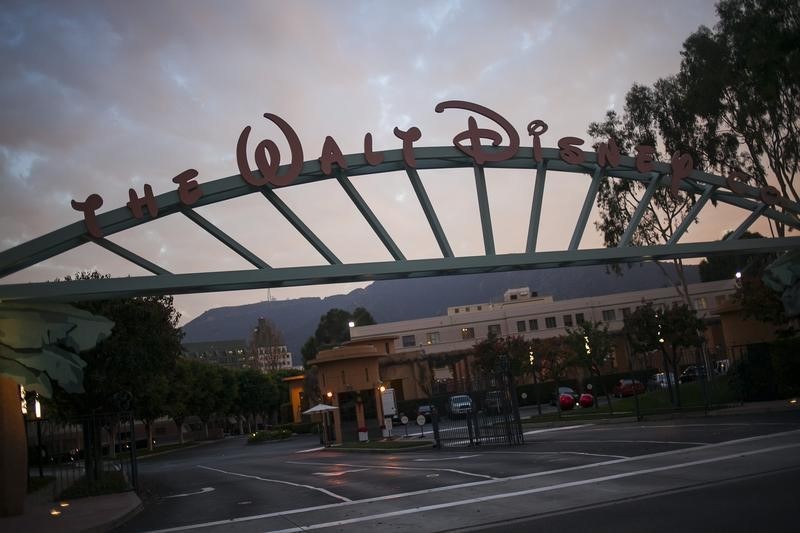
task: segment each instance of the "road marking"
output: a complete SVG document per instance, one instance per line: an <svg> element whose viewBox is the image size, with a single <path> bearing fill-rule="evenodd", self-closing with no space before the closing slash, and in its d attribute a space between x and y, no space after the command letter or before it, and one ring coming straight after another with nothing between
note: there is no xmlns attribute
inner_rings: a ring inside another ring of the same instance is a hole
<svg viewBox="0 0 800 533"><path fill-rule="evenodd" d="M478 457L480 454L474 455L467 455L454 457L440 458L421 458L413 459L414 462L433 462L453 460L469 459L470 458Z"/></svg>
<svg viewBox="0 0 800 533"><path fill-rule="evenodd" d="M524 432L523 435L530 435L548 432L566 430L579 428L583 428L595 425L593 424L583 424L581 425L577 425L557 427L545 429L535 430Z"/></svg>
<svg viewBox="0 0 800 533"><path fill-rule="evenodd" d="M593 444L602 443L637 443L660 444L692 445L701 446L712 444L708 442L675 441L644 440L602 440L593 439L589 440L560 440L555 442L564 443L581 443L585 444L589 443Z"/></svg>
<svg viewBox="0 0 800 533"><path fill-rule="evenodd" d="M314 475L332 477L340 476L348 473L359 472L368 470L366 467L361 469L357 469L345 470L334 472L316 472L312 474Z"/></svg>
<svg viewBox="0 0 800 533"><path fill-rule="evenodd" d="M321 492L332 497L340 500L344 502L350 502L350 499L327 490L323 488L281 480L263 478L259 476L237 473L200 465L196 465L200 468L226 474L235 476L248 478L262 481L282 484L309 489Z"/></svg>
<svg viewBox="0 0 800 533"><path fill-rule="evenodd" d="M204 487L198 492L187 493L172 495L164 497L164 499L174 498L178 498L207 493L216 490L212 487Z"/></svg>
<svg viewBox="0 0 800 533"><path fill-rule="evenodd" d="M319 446L321 447L310 448L312 449L300 450L293 453L295 453L299 454L302 453L306 453L323 450L326 448L323 446Z"/></svg>
<svg viewBox="0 0 800 533"><path fill-rule="evenodd" d="M674 455L687 451L683 449L678 449L620 459L615 459L591 464L568 467L547 471L530 473L504 478L498 478L432 488L402 493L397 493L341 503L326 504L262 514L188 525L150 531L149 533L165 533L190 530L223 525L229 526L235 523L257 520L354 505L384 501L478 486L499 483L511 480L524 479L618 464ZM694 451L704 449L709 449L784 436L800 434L800 430L792 430L784 432L750 437L712 444L689 450ZM738 457L742 454L734 454Z"/></svg>
<svg viewBox="0 0 800 533"><path fill-rule="evenodd" d="M792 448L800 447L799 443L785 445L739 453L665 466L645 469L593 478L522 490L424 506L330 522L305 525L298 527L270 531L267 533L295 533L324 528L342 526L362 522L455 507L540 493L637 476L723 461L742 457Z"/></svg>
<svg viewBox="0 0 800 533"><path fill-rule="evenodd" d="M463 475L483 478L491 480L499 479L492 476L468 472L454 469L444 468L407 467L380 465L364 465L341 463L305 462L307 461L286 461L287 464L321 466L356 467L365 467L369 469L410 470L411 471L432 471L449 472Z"/></svg>

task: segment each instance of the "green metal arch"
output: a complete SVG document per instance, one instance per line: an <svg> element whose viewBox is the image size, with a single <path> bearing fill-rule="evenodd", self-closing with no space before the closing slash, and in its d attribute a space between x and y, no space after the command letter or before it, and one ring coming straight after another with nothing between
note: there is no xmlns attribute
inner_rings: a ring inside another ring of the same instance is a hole
<svg viewBox="0 0 800 533"><path fill-rule="evenodd" d="M743 194L732 193L723 177L694 170L681 184L680 189L698 199L669 244L645 247L629 247L631 237L654 190L670 186L670 165L655 162L653 173L638 173L633 157L623 156L619 166L599 168L595 153L585 152L585 161L578 166L561 161L558 149L542 148L543 162L534 161L532 148L520 148L512 158L479 166L455 146L414 148L415 168L407 167L401 150L382 151L383 162L371 166L362 154L345 155L347 168L328 176L322 173L319 160L306 161L298 178L287 187L336 178L395 261L345 265L269 187L252 187L239 174L200 184L204 193L193 208L260 192L322 256L329 265L308 267L273 268L192 209L182 204L176 190L156 196L160 217L180 212L253 265L253 270L205 273L174 274L108 240L90 238L82 220L0 253L0 279L91 241L157 275L68 282L0 285L0 300L48 300L73 301L78 299L167 293L177 294L452 274L693 257L745 251L768 252L800 248L800 237L738 240L739 236L761 215L794 229L800 229L800 205L788 202L781 212L761 202L758 189L743 184ZM441 251L441 258L408 261L353 185L349 177L405 170ZM455 258L417 171L473 167L483 234L485 255ZM495 251L483 168L535 170L534 192L525 253L496 255ZM601 180L610 177L646 183L647 192L618 248L579 250L579 245ZM560 252L536 252L536 248L545 178L549 171L589 174L592 179L567 250ZM679 239L709 200L739 207L751 213L727 241L680 244ZM97 221L104 235L111 235L155 219L148 217L138 220L126 206L97 215Z"/></svg>

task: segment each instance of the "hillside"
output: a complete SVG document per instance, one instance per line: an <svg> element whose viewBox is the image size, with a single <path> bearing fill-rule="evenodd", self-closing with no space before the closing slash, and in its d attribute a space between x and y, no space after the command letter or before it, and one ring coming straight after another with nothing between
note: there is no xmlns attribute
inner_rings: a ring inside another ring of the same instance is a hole
<svg viewBox="0 0 800 533"><path fill-rule="evenodd" d="M642 263L623 269L622 276L607 272L605 266L569 267L554 269L383 281L379 281L350 293L322 298L305 298L210 309L183 327L185 334L184 342L212 341L247 338L261 315L272 320L282 332L297 365L301 361L300 349L305 340L314 333L320 316L335 307L351 310L360 305L368 309L378 323L419 318L444 314L447 307L502 300L503 293L510 288L527 287L541 295L550 295L559 300L671 286L669 282L654 263ZM687 280L690 284L699 281L698 269L694 266L686 266Z"/></svg>

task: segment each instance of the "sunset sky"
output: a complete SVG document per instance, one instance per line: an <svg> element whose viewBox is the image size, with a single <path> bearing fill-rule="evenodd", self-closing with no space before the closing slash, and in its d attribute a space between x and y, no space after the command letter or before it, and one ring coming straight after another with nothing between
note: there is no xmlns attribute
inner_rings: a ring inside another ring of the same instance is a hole
<svg viewBox="0 0 800 533"><path fill-rule="evenodd" d="M236 174L235 145L243 126L253 125L255 138L281 138L262 115L271 111L288 121L299 134L307 159L318 158L325 135L333 135L345 154L361 152L364 133L372 131L376 150L400 148L392 128L420 127L423 135L417 146L447 146L467 122L465 112L434 113L435 104L447 99L467 100L489 107L509 119L529 147L525 126L533 119L543 119L551 126L542 143L551 148L562 135L586 136L587 123L601 119L608 108L621 109L631 83L650 83L679 69L681 42L700 25L714 26L716 18L711 1L557 1L295 2L196 1L2 2L0 19L0 251L82 219L69 203L97 192L106 200L100 212L124 206L129 187L141 193L146 182L158 194L175 189L171 178L187 168L198 169L200 183ZM382 261L391 259L335 180L279 190L279 194L344 262ZM253 268L184 217L175 214L109 237L172 272L196 272ZM323 264L323 260L258 193L202 208L198 211L275 267ZM395 173L352 178L354 183L408 258L439 257L439 251L405 174ZM483 254L473 173L467 168L421 174L457 256ZM533 188L532 171L486 171L497 253L523 251ZM568 242L589 181L586 176L564 174L548 180L538 249L563 250ZM91 243L30 268L2 279L0 283L51 280L89 268L120 276L148 274ZM266 300L267 290L180 296L175 299L185 323L209 308ZM747 214L708 206L701 222L683 241L712 240L740 222ZM344 293L358 285L333 285L271 290L276 299ZM583 248L600 247L602 239L591 226L583 239Z"/></svg>

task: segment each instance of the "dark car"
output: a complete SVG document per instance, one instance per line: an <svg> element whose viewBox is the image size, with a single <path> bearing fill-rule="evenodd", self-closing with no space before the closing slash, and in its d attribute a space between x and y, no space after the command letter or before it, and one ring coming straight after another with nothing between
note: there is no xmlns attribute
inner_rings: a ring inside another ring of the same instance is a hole
<svg viewBox="0 0 800 533"><path fill-rule="evenodd" d="M679 377L679 382L680 384L692 382L702 380L708 380L708 375L705 367L701 365L693 365L688 367L683 371Z"/></svg>
<svg viewBox="0 0 800 533"><path fill-rule="evenodd" d="M550 405L555 406L558 399L562 406L564 405L564 401L561 401L560 398L565 395L572 397L573 401L573 404L578 404L580 396L570 387L563 386L558 388L558 393L554 392L551 396L550 401Z"/></svg>
<svg viewBox="0 0 800 533"><path fill-rule="evenodd" d="M612 392L615 397L627 397L644 393L646 387L640 381L628 379L620 379L613 388Z"/></svg>

